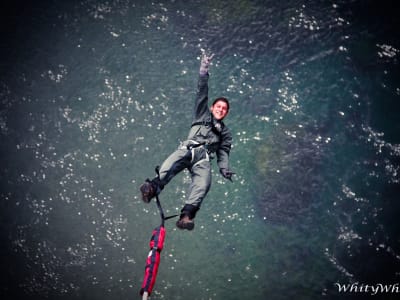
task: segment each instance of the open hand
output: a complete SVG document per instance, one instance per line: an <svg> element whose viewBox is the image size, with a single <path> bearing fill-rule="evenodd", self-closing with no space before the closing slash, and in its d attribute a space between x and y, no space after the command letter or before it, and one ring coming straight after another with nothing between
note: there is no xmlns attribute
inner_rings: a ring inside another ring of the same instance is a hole
<svg viewBox="0 0 400 300"><path fill-rule="evenodd" d="M219 170L221 171L220 172L222 176L226 179L230 180L232 183L232 177L235 173L229 170L230 169L223 168Z"/></svg>
<svg viewBox="0 0 400 300"><path fill-rule="evenodd" d="M212 59L214 56L214 54L208 55L204 52L203 53L201 57L200 70L200 74L203 75L207 74L208 73L208 69Z"/></svg>

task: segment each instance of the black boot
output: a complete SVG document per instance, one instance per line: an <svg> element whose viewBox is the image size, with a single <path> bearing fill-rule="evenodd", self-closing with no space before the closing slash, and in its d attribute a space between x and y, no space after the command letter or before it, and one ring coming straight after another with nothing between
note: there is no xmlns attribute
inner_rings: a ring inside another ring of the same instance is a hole
<svg viewBox="0 0 400 300"><path fill-rule="evenodd" d="M194 219L196 214L199 209L198 207L188 204L186 204L181 211L180 219L176 222L176 226L180 229L194 230L194 224L195 226L193 219Z"/></svg>
<svg viewBox="0 0 400 300"><path fill-rule="evenodd" d="M140 186L140 190L142 194L142 199L145 203L149 203L153 197L154 198L157 194L158 195L162 189L162 187L158 178L156 178L152 180L146 179L146 181Z"/></svg>
<svg viewBox="0 0 400 300"><path fill-rule="evenodd" d="M181 215L180 219L176 222L176 226L180 229L185 229L189 230L189 231L194 229L194 224L195 226L193 219L191 219L186 215Z"/></svg>

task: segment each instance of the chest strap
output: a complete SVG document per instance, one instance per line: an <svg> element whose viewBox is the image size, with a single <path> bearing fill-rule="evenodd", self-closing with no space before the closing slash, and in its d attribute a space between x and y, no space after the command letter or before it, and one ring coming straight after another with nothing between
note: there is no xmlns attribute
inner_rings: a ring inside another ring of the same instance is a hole
<svg viewBox="0 0 400 300"><path fill-rule="evenodd" d="M217 136L221 136L223 128L224 128L224 124L223 122L219 122L217 123L221 125L218 129L213 122L207 121L200 121L192 123L191 127L199 125L206 126L210 126L212 130Z"/></svg>
<svg viewBox="0 0 400 300"><path fill-rule="evenodd" d="M191 127L199 125L208 126L213 126L213 123L209 121L198 121L200 122L196 122L192 123Z"/></svg>

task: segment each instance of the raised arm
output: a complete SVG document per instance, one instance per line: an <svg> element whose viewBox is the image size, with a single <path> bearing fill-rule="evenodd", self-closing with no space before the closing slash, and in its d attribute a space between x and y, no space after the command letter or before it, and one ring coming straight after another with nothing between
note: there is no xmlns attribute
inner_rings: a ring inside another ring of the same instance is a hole
<svg viewBox="0 0 400 300"><path fill-rule="evenodd" d="M208 104L208 83L209 73L208 75L209 66L214 55L209 56L204 53L202 53L199 72L198 88L197 91L195 106L194 111L194 121L198 121L201 118L209 111Z"/></svg>

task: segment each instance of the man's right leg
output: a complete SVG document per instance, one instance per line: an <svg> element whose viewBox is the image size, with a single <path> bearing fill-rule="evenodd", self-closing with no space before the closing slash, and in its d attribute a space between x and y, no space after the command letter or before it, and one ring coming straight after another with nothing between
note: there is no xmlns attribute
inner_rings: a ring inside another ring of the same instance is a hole
<svg viewBox="0 0 400 300"><path fill-rule="evenodd" d="M159 175L151 180L147 179L140 187L140 190L142 194L142 200L147 203L154 197L159 194L166 184L177 174L181 171L186 168L190 165L191 157L191 152L186 149L177 149L164 161L159 170Z"/></svg>

